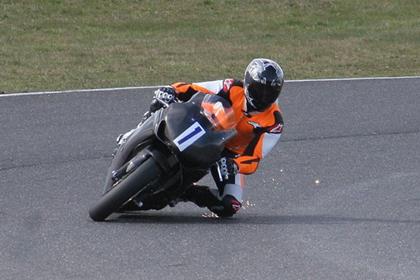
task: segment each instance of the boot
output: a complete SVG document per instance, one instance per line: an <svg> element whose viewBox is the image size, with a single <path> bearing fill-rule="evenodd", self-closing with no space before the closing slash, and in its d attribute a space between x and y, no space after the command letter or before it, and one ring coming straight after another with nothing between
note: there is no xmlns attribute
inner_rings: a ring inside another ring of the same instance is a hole
<svg viewBox="0 0 420 280"><path fill-rule="evenodd" d="M221 202L216 196L210 189L210 188L206 186L196 185L192 185L183 195L181 198L185 201L190 201L196 204L197 206L202 207L212 207L216 205L220 205L222 203Z"/></svg>

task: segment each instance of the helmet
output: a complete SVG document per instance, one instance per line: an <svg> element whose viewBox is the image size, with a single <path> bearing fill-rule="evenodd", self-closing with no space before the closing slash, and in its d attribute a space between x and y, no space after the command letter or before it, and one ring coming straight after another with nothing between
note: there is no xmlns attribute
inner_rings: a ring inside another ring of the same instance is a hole
<svg viewBox="0 0 420 280"><path fill-rule="evenodd" d="M276 101L281 91L284 81L284 76L282 68L273 60L262 58L258 58L252 60L245 70L244 87L247 104L247 111L265 111L270 105Z"/></svg>

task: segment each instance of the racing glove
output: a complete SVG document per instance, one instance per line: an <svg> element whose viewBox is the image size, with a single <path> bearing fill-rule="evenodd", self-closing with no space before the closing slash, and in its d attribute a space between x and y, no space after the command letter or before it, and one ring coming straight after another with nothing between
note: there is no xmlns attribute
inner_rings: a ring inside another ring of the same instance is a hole
<svg viewBox="0 0 420 280"><path fill-rule="evenodd" d="M150 106L150 112L154 112L158 110L163 107L175 102L176 100L176 94L175 90L171 87L163 87L158 89L154 92L154 96L152 102Z"/></svg>
<svg viewBox="0 0 420 280"><path fill-rule="evenodd" d="M222 177L221 179L224 180L228 180L228 179L233 177L238 173L238 169L237 165L233 159L228 157L222 157L217 163L218 166Z"/></svg>

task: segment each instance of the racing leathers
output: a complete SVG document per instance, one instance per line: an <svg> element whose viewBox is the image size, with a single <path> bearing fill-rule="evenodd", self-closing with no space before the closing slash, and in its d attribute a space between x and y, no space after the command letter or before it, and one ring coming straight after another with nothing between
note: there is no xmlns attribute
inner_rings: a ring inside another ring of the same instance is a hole
<svg viewBox="0 0 420 280"><path fill-rule="evenodd" d="M257 170L260 160L268 154L280 138L284 126L282 115L278 105L274 103L262 112L249 110L252 107L247 104L243 84L241 80L228 79L197 83L186 83L180 82L172 84L170 88L162 89L169 94L174 93L176 98L181 101L188 101L195 93L200 92L208 94L216 94L228 100L232 106L237 124L236 126L237 134L226 144L223 157L211 171L217 186L218 190L209 189L208 187L195 185L186 191L185 198L201 207L207 207L213 212L222 217L229 217L236 213L241 207L244 184L244 175L248 175L253 173ZM151 111L157 110L155 99L151 106ZM167 97L166 93L160 96Z"/></svg>

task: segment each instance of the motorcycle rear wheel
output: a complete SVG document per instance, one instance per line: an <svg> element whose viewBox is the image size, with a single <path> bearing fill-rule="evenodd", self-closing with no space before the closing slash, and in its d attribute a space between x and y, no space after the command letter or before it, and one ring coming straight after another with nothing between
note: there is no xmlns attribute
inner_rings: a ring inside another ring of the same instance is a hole
<svg viewBox="0 0 420 280"><path fill-rule="evenodd" d="M153 158L149 158L141 164L137 169L130 174L120 183L115 187L103 195L97 203L89 209L89 215L92 220L97 221L103 221L120 208L126 202L144 189L152 181L161 176L161 172L154 159Z"/></svg>

